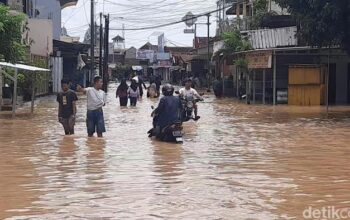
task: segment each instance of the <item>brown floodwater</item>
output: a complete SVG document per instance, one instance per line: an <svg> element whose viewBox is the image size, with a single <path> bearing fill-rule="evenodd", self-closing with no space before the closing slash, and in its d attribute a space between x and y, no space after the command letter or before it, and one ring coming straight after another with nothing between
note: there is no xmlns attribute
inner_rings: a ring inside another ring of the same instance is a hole
<svg viewBox="0 0 350 220"><path fill-rule="evenodd" d="M184 125L185 141L182 145L162 143L148 138L146 133L151 125L151 105L156 105L158 101L145 98L134 108L120 108L114 94L116 85L111 85L108 104L105 108L105 115L107 132L103 139L87 138L85 124L85 111L86 99L81 96L79 102L76 135L68 137L63 136L63 130L57 120L57 106L54 96L39 98L35 116L31 117L23 113L29 110L27 106L21 109L17 119L9 119L7 113L0 113L0 219L302 219L304 210L310 206L318 208L332 206L339 208L350 207L350 108L331 108L331 113L327 116L324 112L324 108L308 108L279 106L245 105L230 99L216 99L210 95L205 95L205 101L199 104L201 118L199 122L190 122Z"/></svg>

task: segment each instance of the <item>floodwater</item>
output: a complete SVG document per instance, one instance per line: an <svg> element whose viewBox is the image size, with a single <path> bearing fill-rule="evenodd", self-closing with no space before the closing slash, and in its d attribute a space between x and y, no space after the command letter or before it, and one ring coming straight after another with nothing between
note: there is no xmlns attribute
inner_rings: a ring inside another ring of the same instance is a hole
<svg viewBox="0 0 350 220"><path fill-rule="evenodd" d="M147 138L146 133L151 124L151 105L156 105L157 101L144 98L136 108L120 108L114 94L115 85L111 85L108 104L105 108L106 127L108 131L103 139L87 138L85 127L85 98L80 97L76 130L76 135L69 137L62 136L63 130L57 122L57 107L54 96L39 99L35 117L30 117L22 113L15 119L8 119L8 114L0 114L0 219L182 219L303 219L303 211L309 207L320 208L330 206L338 208L350 207L350 111L333 112L327 117L322 108L296 108L244 105L228 99L217 100L210 95L205 95L205 101L199 105L201 118L199 122L189 122L184 126L185 142L181 145L161 143ZM29 111L26 107L19 112Z"/></svg>

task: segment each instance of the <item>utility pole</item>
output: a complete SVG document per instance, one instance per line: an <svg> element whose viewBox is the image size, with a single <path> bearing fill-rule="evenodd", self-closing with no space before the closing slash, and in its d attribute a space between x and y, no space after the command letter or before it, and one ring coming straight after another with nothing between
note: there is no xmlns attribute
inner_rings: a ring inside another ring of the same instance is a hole
<svg viewBox="0 0 350 220"><path fill-rule="evenodd" d="M94 0L91 0L91 14L90 35L91 35L90 38L90 47L91 53L90 51L91 59L90 76L90 84L92 83L94 71L94 67L95 59L94 61L95 56L94 51L95 47L95 29L94 12Z"/></svg>
<svg viewBox="0 0 350 220"><path fill-rule="evenodd" d="M99 35L100 39L99 44L99 76L102 76L103 72L103 32L102 17L102 13L100 13L100 26L99 31L100 29L99 33L100 31Z"/></svg>
<svg viewBox="0 0 350 220"><path fill-rule="evenodd" d="M103 77L103 84L104 90L107 94L108 90L108 86L109 76L108 69L109 71L108 65L109 47L109 13L106 17L105 15L105 31L104 35L105 37L104 44L105 48L104 49L104 60Z"/></svg>
<svg viewBox="0 0 350 220"><path fill-rule="evenodd" d="M125 44L125 25L123 22L122 27L123 31L122 32L122 36L124 40L123 42L123 46L124 48L122 49L125 49L126 45Z"/></svg>
<svg viewBox="0 0 350 220"><path fill-rule="evenodd" d="M210 89L210 85L211 75L210 77L211 72L210 61L211 60L210 57L210 14L207 14L207 30L208 34L207 39L208 43L207 58L208 59L207 61L208 69L207 76L207 80L208 92Z"/></svg>
<svg viewBox="0 0 350 220"><path fill-rule="evenodd" d="M222 1L223 5L222 10L223 15L222 20L222 28L223 26L222 31L223 32L226 30L225 27L226 29L225 24L226 26L225 19L225 12L226 8L225 10L226 2L225 0Z"/></svg>
<svg viewBox="0 0 350 220"><path fill-rule="evenodd" d="M194 49L196 49L197 39L197 24L194 24L195 28L194 29L194 44L193 45Z"/></svg>

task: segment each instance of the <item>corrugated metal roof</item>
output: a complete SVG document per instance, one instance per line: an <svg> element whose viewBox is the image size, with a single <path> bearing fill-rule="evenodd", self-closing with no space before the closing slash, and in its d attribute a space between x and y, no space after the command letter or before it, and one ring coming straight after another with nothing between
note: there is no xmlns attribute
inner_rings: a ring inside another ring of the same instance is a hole
<svg viewBox="0 0 350 220"><path fill-rule="evenodd" d="M286 28L266 29L254 30L248 31L248 37L251 44L254 49L264 49L273 48L284 47L297 46L297 38L296 36L297 32L297 28L295 27L284 27Z"/></svg>

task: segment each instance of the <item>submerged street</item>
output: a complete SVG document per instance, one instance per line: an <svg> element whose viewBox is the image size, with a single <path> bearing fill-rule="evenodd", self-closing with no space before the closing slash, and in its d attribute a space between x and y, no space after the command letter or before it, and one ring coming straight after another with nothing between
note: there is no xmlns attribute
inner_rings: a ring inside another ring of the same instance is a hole
<svg viewBox="0 0 350 220"><path fill-rule="evenodd" d="M85 121L86 109L86 97L79 96L76 132L74 136L65 137L61 126L57 121L57 104L54 96L40 98L34 118L21 114L14 120L8 118L10 114L0 114L0 219L302 219L304 210L311 206L317 208L332 206L339 208L349 207L350 201L350 135L350 113L332 113L327 117L322 107L304 108L300 107L249 105L239 103L231 99L216 99L210 94L204 95L205 101L199 104L199 112L201 119L197 122L189 122L184 125L184 143L180 145L164 143L149 139L146 134L151 125L151 105L156 106L158 101L145 98L138 103L136 108L120 108L115 96L116 84L109 86L108 103L104 109L107 131L103 139L87 138Z"/></svg>

